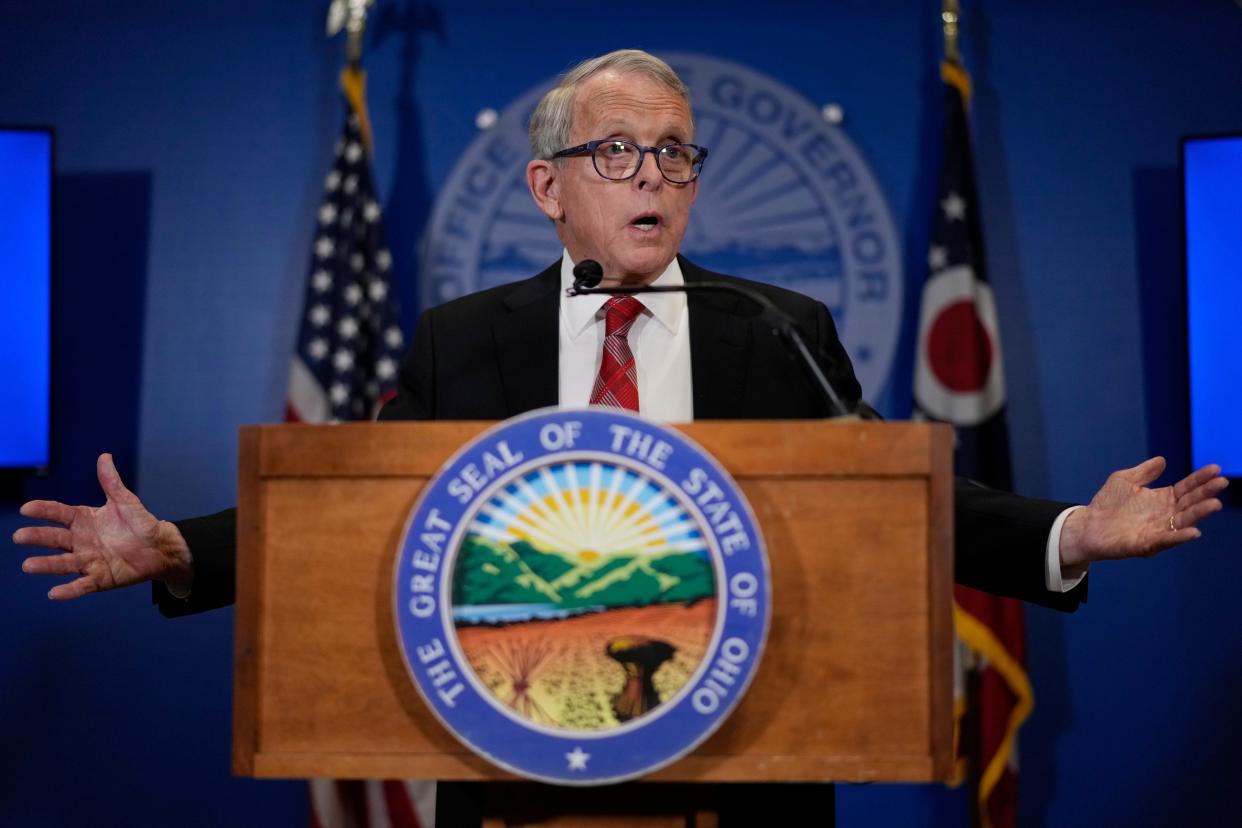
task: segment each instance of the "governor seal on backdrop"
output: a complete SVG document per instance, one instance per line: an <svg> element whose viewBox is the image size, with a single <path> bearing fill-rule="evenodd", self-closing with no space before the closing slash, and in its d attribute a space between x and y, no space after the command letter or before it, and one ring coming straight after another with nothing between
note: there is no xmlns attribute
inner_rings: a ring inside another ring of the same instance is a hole
<svg viewBox="0 0 1242 828"><path fill-rule="evenodd" d="M756 671L771 617L768 566L762 538L742 491L714 459L681 433L625 412L548 409L503 422L467 444L430 480L408 518L394 571L394 614L401 647L410 676L431 710L467 747L506 770L540 781L572 785L606 784L649 774L692 750L716 729L741 698Z"/></svg>
<svg viewBox="0 0 1242 828"><path fill-rule="evenodd" d="M783 286L817 298L829 307L865 392L874 400L887 384L900 332L903 280L898 239L886 200L865 160L844 131L824 120L818 107L776 79L730 61L698 54L662 54L691 90L697 142L711 149L681 252L702 266ZM533 109L556 79L545 80L522 95L469 145L438 195L420 253L423 308L472 292L534 275L559 257L562 249L550 222L536 207L525 183L525 168L530 156L527 128Z"/></svg>

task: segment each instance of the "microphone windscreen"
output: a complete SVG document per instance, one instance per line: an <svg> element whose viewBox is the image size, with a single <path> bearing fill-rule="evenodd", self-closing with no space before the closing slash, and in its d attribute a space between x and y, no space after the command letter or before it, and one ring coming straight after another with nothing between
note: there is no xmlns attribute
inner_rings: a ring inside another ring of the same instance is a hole
<svg viewBox="0 0 1242 828"><path fill-rule="evenodd" d="M575 282L575 287L595 288L602 282L603 276L602 266L596 260L586 259L574 266L573 271Z"/></svg>

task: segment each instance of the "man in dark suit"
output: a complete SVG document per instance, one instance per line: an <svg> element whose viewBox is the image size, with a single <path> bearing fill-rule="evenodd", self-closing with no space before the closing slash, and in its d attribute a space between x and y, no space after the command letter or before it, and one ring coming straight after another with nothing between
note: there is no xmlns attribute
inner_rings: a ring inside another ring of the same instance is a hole
<svg viewBox="0 0 1242 828"><path fill-rule="evenodd" d="M558 262L533 278L491 289L435 308L424 315L402 369L399 395L379 414L382 420L461 419L498 420L559 403L557 330L562 298L562 264ZM794 419L826 416L825 404L801 367L737 295L695 293L687 298L694 419ZM1024 499L963 483L958 486L957 523L959 528L958 581L972 586L1065 609L1075 608L1085 592L1085 583L1064 594L1047 592L1043 571L1046 539L1052 522L1069 504ZM181 615L232 602L233 516L232 511L177 523L195 557L195 587L184 602L158 587L155 595L166 615ZM787 290L709 272L680 257L679 263L686 285L709 280L733 282L761 292L792 316L825 355L824 372L847 401L858 402L861 391L824 305Z"/></svg>
<svg viewBox="0 0 1242 828"><path fill-rule="evenodd" d="M603 266L605 284L676 284L728 277L707 273L678 255L706 151L694 145L688 90L667 65L646 53L626 50L583 62L540 102L531 124L533 156L526 173L532 195L566 246L562 261L534 277L443 305L424 314L402 371L398 397L380 414L382 419L499 419L547 405L622 404L667 421L715 418L808 418L827 413L805 375L737 297L672 294L649 295L617 334L603 297L564 297L573 264L592 257ZM960 482L956 490L957 576L966 585L1067 609L1077 606L1085 592L1085 567L1094 560L1149 555L1198 536L1197 522L1221 507L1216 496L1226 484L1212 465L1163 490L1145 488L1164 469L1161 458L1114 474L1086 508L1029 500ZM22 514L59 525L20 528L16 543L62 550L63 554L27 558L25 572L78 576L48 593L60 600L152 579L162 611L174 615L206 609L232 601L235 521L232 512L174 523L158 520L123 486L107 454L99 460L99 479L109 501L98 509L36 500L23 506ZM824 305L780 288L735 280L763 293L794 318L824 355L823 368L843 397L857 403L862 393ZM625 371L605 377L609 359L621 347ZM620 375L625 394L611 393Z"/></svg>
<svg viewBox="0 0 1242 828"><path fill-rule="evenodd" d="M401 371L398 397L380 414L382 419L500 419L549 405L618 404L665 421L716 418L803 418L824 416L825 407L799 367L736 297L675 294L644 295L645 306L588 296L566 297L573 264L589 257L601 263L606 284L675 284L731 278L708 273L678 256L705 151L693 144L693 125L686 88L664 62L640 52L624 51L588 61L573 70L543 99L531 122L534 159L526 169L530 191L566 246L562 261L530 279L454 301L425 313ZM1083 570L1094 559L1149 554L1198 536L1197 521L1221 507L1215 496L1225 484L1211 466L1166 489L1145 489L1164 466L1158 458L1113 476L1088 507L1071 511L1063 504L1033 501L959 482L955 499L957 580L968 585L1071 610L1084 595ZM59 525L20 528L16 542L62 550L62 554L27 558L26 572L78 576L49 594L63 599L152 579L162 611L175 616L232 601L236 518L232 511L173 524L156 519L122 483L106 454L99 459L99 478L108 500L100 509L37 501L24 505L22 514ZM793 317L823 355L822 367L841 395L853 405L862 393L824 305L785 290L747 282ZM768 793L734 787L721 812L738 824L750 824L776 812ZM785 812L832 815L830 786L782 786L777 793ZM457 824L478 823L479 796L469 785L443 786L438 810Z"/></svg>

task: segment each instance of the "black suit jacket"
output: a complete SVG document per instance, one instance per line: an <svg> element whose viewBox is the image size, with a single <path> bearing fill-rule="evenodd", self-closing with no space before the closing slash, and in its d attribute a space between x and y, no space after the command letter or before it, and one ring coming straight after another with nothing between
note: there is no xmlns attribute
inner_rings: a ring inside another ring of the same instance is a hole
<svg viewBox="0 0 1242 828"><path fill-rule="evenodd" d="M398 396L380 412L380 420L440 419L497 420L558 403L558 347L560 262L530 279L486 290L431 309L420 318L412 347L401 367ZM729 294L691 293L688 300L695 419L805 419L826 416L826 407L803 366L792 359L749 301ZM959 480L955 491L956 581L968 586L1066 610L1073 610L1086 595L1086 582L1067 594L1049 594L1044 585L1046 539L1054 519L1068 504L1022 498ZM178 523L196 561L194 586L189 601L179 601L157 586L156 598L165 614L178 615L227 604L233 600L234 515L232 511ZM683 258L679 261L686 282L727 281L761 292L794 318L821 355L821 366L842 397L855 403L862 393L827 308L821 303L788 290L706 271Z"/></svg>

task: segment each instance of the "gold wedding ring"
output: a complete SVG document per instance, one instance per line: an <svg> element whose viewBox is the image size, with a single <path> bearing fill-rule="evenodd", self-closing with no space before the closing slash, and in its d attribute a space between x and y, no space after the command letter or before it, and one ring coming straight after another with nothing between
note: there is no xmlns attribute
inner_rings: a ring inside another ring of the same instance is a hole
<svg viewBox="0 0 1242 828"><path fill-rule="evenodd" d="M1168 522L1168 526L1170 531L1176 531L1176 527L1174 517L1173 515L1170 515Z"/></svg>

